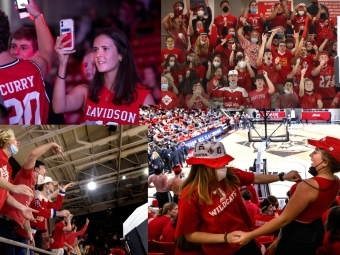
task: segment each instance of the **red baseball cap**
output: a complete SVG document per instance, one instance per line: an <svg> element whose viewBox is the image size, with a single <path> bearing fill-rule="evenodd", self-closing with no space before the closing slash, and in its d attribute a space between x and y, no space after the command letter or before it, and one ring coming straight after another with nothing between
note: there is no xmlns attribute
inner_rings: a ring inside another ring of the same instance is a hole
<svg viewBox="0 0 340 255"><path fill-rule="evenodd" d="M328 136L327 136L319 140L307 139L309 140L307 140L309 144L321 149L324 149L326 152L328 154L335 160L339 163L340 163L340 139Z"/></svg>
<svg viewBox="0 0 340 255"><path fill-rule="evenodd" d="M180 164L178 164L171 169L176 173L180 172L182 169Z"/></svg>

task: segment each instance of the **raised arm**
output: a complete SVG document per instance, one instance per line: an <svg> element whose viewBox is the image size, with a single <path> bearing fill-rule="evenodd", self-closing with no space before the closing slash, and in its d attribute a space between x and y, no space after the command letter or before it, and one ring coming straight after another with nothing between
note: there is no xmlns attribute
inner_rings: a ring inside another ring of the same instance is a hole
<svg viewBox="0 0 340 255"><path fill-rule="evenodd" d="M53 44L54 44L52 36L42 14L36 5L34 0L30 0L30 4L22 4L26 8L28 12L34 20L37 35L37 39L39 50L39 54L34 56L29 59L34 61L40 68L44 77L49 73L49 71L53 64L53 54L54 56L53 48Z"/></svg>
<svg viewBox="0 0 340 255"><path fill-rule="evenodd" d="M268 75L266 71L263 71L263 74L265 78L269 88L269 94L273 94L275 92L275 88L273 84L269 78L268 79Z"/></svg>
<svg viewBox="0 0 340 255"><path fill-rule="evenodd" d="M62 50L63 45L62 40L66 35L61 36L57 38L55 46L55 50L57 53L59 61L59 67L54 87L53 94L52 106L55 113L63 113L78 110L83 107L86 99L87 91L86 85L79 85L74 88L66 95L66 91L65 84L66 73L67 63L69 55L75 52L74 50L72 51Z"/></svg>
<svg viewBox="0 0 340 255"><path fill-rule="evenodd" d="M264 52L265 44L266 46L267 36L264 34L262 34L262 43L259 50L258 57L256 63L257 66L260 66L262 64Z"/></svg>
<svg viewBox="0 0 340 255"><path fill-rule="evenodd" d="M272 41L274 36L275 36L276 33L277 35L278 30L276 29L277 30L273 30L266 44L266 49L270 49L271 50Z"/></svg>
<svg viewBox="0 0 340 255"><path fill-rule="evenodd" d="M193 13L192 11L188 12L190 13L190 15L188 27L188 35L190 35L190 36L194 34L194 29L192 23L193 17Z"/></svg>
<svg viewBox="0 0 340 255"><path fill-rule="evenodd" d="M162 21L162 25L165 30L168 30L169 28L169 23L168 23L170 19L174 17L174 14L172 13L170 13L164 17Z"/></svg>
<svg viewBox="0 0 340 255"><path fill-rule="evenodd" d="M306 72L307 69L305 68L301 70L301 75L299 89L299 97L303 97L304 93L304 76Z"/></svg>
<svg viewBox="0 0 340 255"><path fill-rule="evenodd" d="M291 72L287 75L287 79L293 79L298 70L300 66L300 59L299 57L296 61L296 63L294 67Z"/></svg>

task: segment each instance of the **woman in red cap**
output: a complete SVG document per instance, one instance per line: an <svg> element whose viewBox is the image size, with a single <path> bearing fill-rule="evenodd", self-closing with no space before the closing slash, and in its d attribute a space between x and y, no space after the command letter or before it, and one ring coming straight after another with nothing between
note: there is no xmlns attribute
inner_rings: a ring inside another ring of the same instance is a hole
<svg viewBox="0 0 340 255"><path fill-rule="evenodd" d="M327 136L319 140L308 140L309 144L316 147L314 151L310 154L312 165L308 171L313 177L295 184L291 187L290 192L291 196L287 205L280 216L274 219L256 230L249 232L236 231L230 234L235 236L231 238L232 243L236 243L245 245L253 239L267 234L281 228L281 237L277 242L277 246L274 254L279 255L283 254L298 255L302 254L307 255L314 255L317 249L322 243L325 232L321 217L322 215L329 207L338 194L340 186L340 180L333 174L340 171L340 139Z"/></svg>
<svg viewBox="0 0 340 255"><path fill-rule="evenodd" d="M224 146L221 142L198 142L195 146L193 156L187 160L188 164L192 165L189 175L182 185L179 205L178 223L176 229L176 238L180 237L184 235L189 242L201 243L205 254L220 254L227 255L236 254L240 255L245 254L259 255L262 254L257 244L253 240L244 246L231 243L233 236L231 232L237 229L241 229L246 232L253 227L253 223L243 202L239 189L241 186L248 185L252 183L269 183L281 180L288 180L295 181L300 179L299 175L296 171L292 171L284 175L268 175L249 173L233 167L225 166L234 159L226 153Z"/></svg>

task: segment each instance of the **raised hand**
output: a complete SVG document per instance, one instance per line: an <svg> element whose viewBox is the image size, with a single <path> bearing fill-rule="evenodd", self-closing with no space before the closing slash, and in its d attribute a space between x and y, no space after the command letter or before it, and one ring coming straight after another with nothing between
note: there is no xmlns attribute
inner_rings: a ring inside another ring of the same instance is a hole
<svg viewBox="0 0 340 255"><path fill-rule="evenodd" d="M303 68L301 71L301 77L304 77L307 70L307 68Z"/></svg>
<svg viewBox="0 0 340 255"><path fill-rule="evenodd" d="M28 195L26 196L34 197L34 193L32 189L27 186L23 184L18 184L20 185L14 185L11 187L9 189L10 192L17 194Z"/></svg>
<svg viewBox="0 0 340 255"><path fill-rule="evenodd" d="M38 211L26 206L22 209L21 210L22 214L25 219L27 220L36 222L36 221L32 213L34 212L37 213Z"/></svg>
<svg viewBox="0 0 340 255"><path fill-rule="evenodd" d="M62 42L63 40L67 35L68 34L63 34L65 35L58 36L56 39L56 41L54 49L58 56L59 62L63 64L67 64L68 59L70 54L74 53L76 51L74 50L63 50L64 46L71 42L72 39L68 40L69 41Z"/></svg>
<svg viewBox="0 0 340 255"><path fill-rule="evenodd" d="M277 65L279 63L280 59L281 58L277 57L275 59L275 64Z"/></svg>

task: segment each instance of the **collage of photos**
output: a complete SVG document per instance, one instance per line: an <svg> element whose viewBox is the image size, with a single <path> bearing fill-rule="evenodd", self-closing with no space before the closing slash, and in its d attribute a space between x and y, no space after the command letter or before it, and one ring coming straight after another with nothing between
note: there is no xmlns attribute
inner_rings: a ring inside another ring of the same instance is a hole
<svg viewBox="0 0 340 255"><path fill-rule="evenodd" d="M337 54L339 37L337 24L340 19L340 3L336 0L114 0L57 0L1 0L0 8L0 255L240 255L340 255L340 66Z"/></svg>

